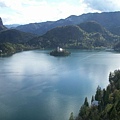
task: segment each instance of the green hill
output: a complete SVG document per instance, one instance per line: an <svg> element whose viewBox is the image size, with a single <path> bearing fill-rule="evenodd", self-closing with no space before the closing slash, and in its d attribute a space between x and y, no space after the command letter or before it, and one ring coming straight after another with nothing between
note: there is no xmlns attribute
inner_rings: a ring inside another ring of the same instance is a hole
<svg viewBox="0 0 120 120"><path fill-rule="evenodd" d="M24 43L33 38L34 36L35 38L35 35L28 33L23 32L13 29L6 29L8 30L1 31L0 34L0 43L6 43L4 42L15 43Z"/></svg>
<svg viewBox="0 0 120 120"><path fill-rule="evenodd" d="M39 48L53 48L59 46L66 48L73 48L88 49L104 47L113 47L116 42L120 41L120 37L112 34L99 24L95 22L88 22L77 25L71 25L67 26L57 27L49 31L45 34L43 36L37 37L29 41L28 42L29 45L38 47Z"/></svg>
<svg viewBox="0 0 120 120"><path fill-rule="evenodd" d="M55 48L58 46L62 47L63 48L68 48L87 49L98 49L109 48L113 48L116 44L116 43L120 42L120 36L114 35L108 31L102 26L98 23L93 21L89 22L87 22L76 25L72 25L56 27L49 31L45 34L41 36L37 36L32 34L23 32L13 29L7 29L0 31L0 50L3 50L4 52L11 51L13 52L27 49L48 48ZM16 47L20 48L20 46L18 47L17 44L21 44L22 45L21 49L16 49L18 48ZM2 45L5 44L7 45ZM7 44L8 43L10 44ZM12 50L13 49L15 50Z"/></svg>
<svg viewBox="0 0 120 120"><path fill-rule="evenodd" d="M88 21L90 22L85 22L78 25L79 27L88 33L93 33L97 32L103 34L107 34L107 30L102 26L98 23L94 21Z"/></svg>
<svg viewBox="0 0 120 120"><path fill-rule="evenodd" d="M13 29L8 29L0 31L0 50L2 50L2 54L1 52L0 55L4 55L2 56L15 53L19 51L30 49L31 49L29 46L25 45L25 43L34 37L35 37L35 35L23 32Z"/></svg>

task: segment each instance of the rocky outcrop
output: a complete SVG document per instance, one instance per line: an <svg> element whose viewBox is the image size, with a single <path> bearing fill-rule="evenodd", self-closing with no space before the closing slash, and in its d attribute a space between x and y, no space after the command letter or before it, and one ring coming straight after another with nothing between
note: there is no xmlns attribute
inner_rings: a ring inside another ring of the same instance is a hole
<svg viewBox="0 0 120 120"><path fill-rule="evenodd" d="M1 17L0 18L0 26L3 25Z"/></svg>
<svg viewBox="0 0 120 120"><path fill-rule="evenodd" d="M8 29L3 25L3 23L1 17L0 18L0 31Z"/></svg>
<svg viewBox="0 0 120 120"><path fill-rule="evenodd" d="M0 26L4 24L3 23L1 17L0 18Z"/></svg>

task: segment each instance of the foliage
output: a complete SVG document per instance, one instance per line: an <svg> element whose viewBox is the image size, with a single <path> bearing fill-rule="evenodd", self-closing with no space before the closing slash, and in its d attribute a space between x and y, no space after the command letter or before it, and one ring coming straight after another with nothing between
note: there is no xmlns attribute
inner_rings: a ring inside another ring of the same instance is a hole
<svg viewBox="0 0 120 120"><path fill-rule="evenodd" d="M73 111L70 115L70 116L69 120L74 120L73 113Z"/></svg>
<svg viewBox="0 0 120 120"><path fill-rule="evenodd" d="M15 52L24 50L29 49L54 48L58 47L59 46L63 48L85 49L96 49L111 48L115 46L115 42L116 43L120 42L120 36L114 35L112 34L99 24L95 22L87 22L79 25L73 25L57 27L49 31L45 34L41 36L36 36L32 34L26 33L13 29L9 29L1 31L0 32L0 42L3 52L7 54L8 53L15 53ZM9 46L8 44L9 42Z"/></svg>
<svg viewBox="0 0 120 120"><path fill-rule="evenodd" d="M0 43L0 49L1 51L0 55L4 56L11 55L14 53L19 52L24 50L28 50L32 48L31 47L23 45L24 44L14 44L10 43L6 42L8 43Z"/></svg>
<svg viewBox="0 0 120 120"><path fill-rule="evenodd" d="M110 84L107 87L105 91L105 89L101 90L101 89L98 85L97 91L96 89L95 100L97 100L99 104L94 106L89 106L85 103L87 103L87 98L85 98L85 101L83 105L81 106L80 111L78 117L74 120L119 120L120 118L120 70L115 70L112 74L112 71L109 75L109 80ZM92 100L90 101L94 101L94 97L92 95Z"/></svg>
<svg viewBox="0 0 120 120"><path fill-rule="evenodd" d="M114 50L120 52L120 43L119 41L116 45L115 43Z"/></svg>
<svg viewBox="0 0 120 120"><path fill-rule="evenodd" d="M95 22L89 22L89 24L87 23L83 23L79 25L73 25L57 27L49 31L45 34L41 36L35 38L27 42L30 46L35 46L39 48L54 48L58 46L60 46L66 48L89 49L100 48L109 47L113 47L116 42L120 41L120 37L112 34L99 24Z"/></svg>
<svg viewBox="0 0 120 120"><path fill-rule="evenodd" d="M84 102L84 106L89 107L89 105L87 97L86 97Z"/></svg>
<svg viewBox="0 0 120 120"><path fill-rule="evenodd" d="M61 50L63 51L59 51L55 49L56 50L51 51L50 54L50 55L55 56L67 56L71 54L70 52L64 49Z"/></svg>
<svg viewBox="0 0 120 120"><path fill-rule="evenodd" d="M36 36L33 34L31 34L23 32L13 29L6 29L8 30L0 31L0 43L6 43L7 42L15 44L22 43L22 44L26 42Z"/></svg>
<svg viewBox="0 0 120 120"><path fill-rule="evenodd" d="M32 49L34 48L29 46L30 45L25 44L26 42L34 37L35 37L35 35L27 33L22 32L14 29L6 29L1 31L0 32L0 51L3 51L1 52L0 53L0 55L4 56L13 54L14 53L25 50Z"/></svg>

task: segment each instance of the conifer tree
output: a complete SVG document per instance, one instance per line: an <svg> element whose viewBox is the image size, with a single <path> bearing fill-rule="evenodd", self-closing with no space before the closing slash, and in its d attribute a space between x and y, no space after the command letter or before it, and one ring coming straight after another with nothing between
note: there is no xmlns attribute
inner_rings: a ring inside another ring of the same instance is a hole
<svg viewBox="0 0 120 120"><path fill-rule="evenodd" d="M73 113L74 112L71 112L69 120L74 120Z"/></svg>
<svg viewBox="0 0 120 120"><path fill-rule="evenodd" d="M91 105L94 100L94 96L92 96L91 103Z"/></svg>
<svg viewBox="0 0 120 120"><path fill-rule="evenodd" d="M85 106L89 107L89 105L87 97L86 96L84 103Z"/></svg>

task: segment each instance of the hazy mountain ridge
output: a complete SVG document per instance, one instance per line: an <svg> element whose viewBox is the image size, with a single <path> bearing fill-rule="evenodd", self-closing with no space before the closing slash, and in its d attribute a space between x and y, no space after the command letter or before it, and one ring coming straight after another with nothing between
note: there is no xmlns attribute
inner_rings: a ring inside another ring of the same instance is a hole
<svg viewBox="0 0 120 120"><path fill-rule="evenodd" d="M20 30L26 32L34 33L35 34L42 35L46 33L48 31L56 27L61 26L72 25L79 24L85 22L91 21L95 21L99 23L107 29L115 34L120 35L120 33L118 32L114 32L114 29L118 28L119 25L120 27L120 12L105 12L101 13L91 13L83 14L79 16L72 15L65 19L61 19L56 21L50 21L38 23L32 23L24 25L19 26L14 29Z"/></svg>
<svg viewBox="0 0 120 120"><path fill-rule="evenodd" d="M17 27L21 25L19 24L11 24L9 25L5 25L8 29L12 29Z"/></svg>
<svg viewBox="0 0 120 120"><path fill-rule="evenodd" d="M36 23L35 24L33 23L29 24L29 30L33 30L33 28L37 30L36 31L40 32L43 31L43 29L40 30L42 31L39 31L39 28L44 26L44 32L48 30L44 35L40 36L36 36L30 33L23 32L19 30L11 29L6 29L1 31L0 34L0 40L1 46L5 46L2 44L9 43L11 44L7 44L7 48L14 48L14 51L16 51L17 47L18 46L14 47L13 44L19 44L24 45L21 50L25 50L23 48L27 49L46 48L54 48L58 46L60 46L64 48L70 48L85 49L112 48L115 46L118 46L115 44L119 43L120 39L120 36L116 35L113 34L104 27L99 23L95 21L92 20L92 21L85 22L78 24L76 24L79 20L84 21L89 19L87 18L91 18L91 15L97 15L100 17L101 14L104 15L109 13L100 13L102 14L94 13L95 14L89 13L91 14L86 14L82 15L82 17L85 20L81 19L81 16L72 16L67 18L66 20L62 19L59 20L54 22L48 21L46 25L46 22L40 24ZM0 47L0 49L3 49L5 47ZM60 26L64 23L67 23L62 26ZM28 25L24 25L26 26L27 29L28 27ZM115 12L118 14L120 13L120 12ZM61 25L56 27L55 28L56 25ZM74 23L72 26L71 23ZM109 26L112 26L110 23ZM109 14L113 14L115 13L111 13ZM50 28L53 27L52 29ZM32 24L32 28L31 26ZM48 29L49 27L49 31Z"/></svg>

